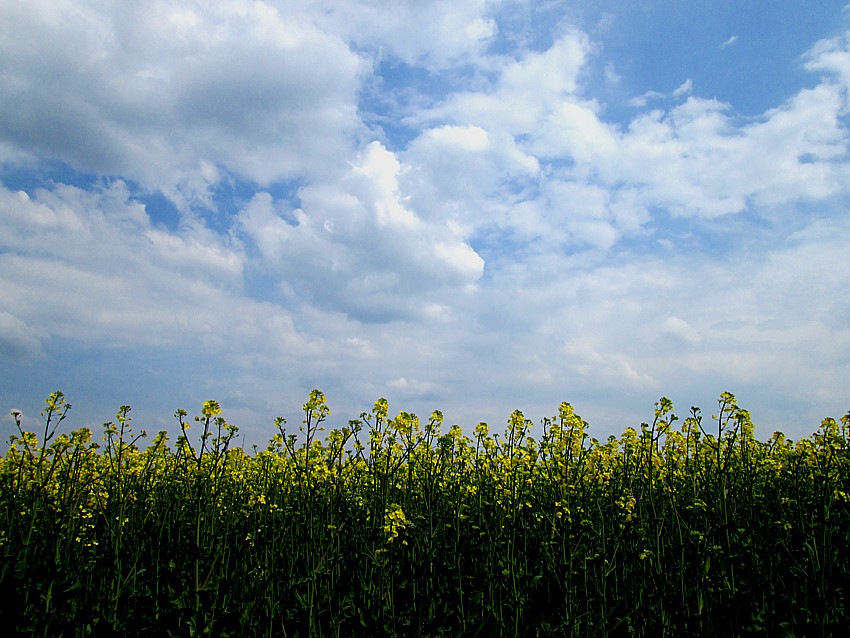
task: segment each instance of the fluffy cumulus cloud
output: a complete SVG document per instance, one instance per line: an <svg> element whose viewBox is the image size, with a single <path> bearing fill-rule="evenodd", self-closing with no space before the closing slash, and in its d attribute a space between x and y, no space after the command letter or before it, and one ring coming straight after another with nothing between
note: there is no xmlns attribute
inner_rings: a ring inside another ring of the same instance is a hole
<svg viewBox="0 0 850 638"><path fill-rule="evenodd" d="M128 177L191 202L204 197L218 167L261 184L287 177L322 174L338 166L338 149L359 131L355 99L361 75L369 66L335 34L325 32L301 16L298 9L247 0L209 4L184 1L159 0L141 5L61 1L4 4L0 11L4 32L1 68L5 82L0 107L4 142L34 156L61 160L84 170Z"/></svg>
<svg viewBox="0 0 850 638"><path fill-rule="evenodd" d="M430 223L406 205L398 189L398 176L401 166L395 156L378 142L372 142L358 158L348 173L337 184L306 186L299 195L303 205L288 216L277 211L270 196L264 194L256 195L240 214L241 225L247 236L258 248L264 264L285 292L303 298L320 307L343 312L362 321L384 321L416 317L425 305L456 291L462 292L475 284L482 274L484 263L455 228L440 222Z"/></svg>
<svg viewBox="0 0 850 638"><path fill-rule="evenodd" d="M153 408L185 391L184 404L216 396L253 441L263 440L262 424L299 406L312 387L325 389L340 419L355 416L382 395L396 408L426 413L441 408L452 422L502 421L517 406L539 419L567 399L593 424L612 432L640 422L660 395L707 408L722 390L731 389L765 426L805 435L821 416L846 410L850 331L850 279L843 264L850 227L848 128L850 35L815 31L795 68L774 69L777 78L806 75L769 108L745 117L733 98L715 99L696 64L647 86L637 81L622 46L631 25L622 17L596 16L588 3L567 14L551 3L351 0L320 2L158 0L142 4L37 0L0 5L0 358L10 401L19 407L66 383L75 384L96 421L130 398L116 395L127 388ZM712 56L744 56L745 36L730 38L725 25L709 38ZM659 42L680 59L702 55ZM623 31L603 28L616 18Z"/></svg>
<svg viewBox="0 0 850 638"><path fill-rule="evenodd" d="M244 256L226 240L203 228L191 228L175 234L153 226L143 206L129 197L125 184L116 181L91 192L67 185L36 192L33 197L22 191L0 190L0 199L4 213L0 227L0 263L4 279L0 302L8 310L4 316L22 340L27 334L32 340L43 334L121 346L144 344L169 347L192 341L222 341L227 332L238 332L245 315L222 313L219 309L238 304L247 315L258 310L259 303L246 306L241 293ZM297 338L290 324L288 333L278 337L291 341Z"/></svg>
<svg viewBox="0 0 850 638"><path fill-rule="evenodd" d="M515 56L492 55L480 61L481 68L496 79L486 83L481 90L458 92L414 118L426 121L445 120L461 124L476 124L486 123L489 127L504 130L515 135L530 134L538 128L541 118L576 91L579 75L590 49L589 38L580 31L569 29L544 50L522 50Z"/></svg>

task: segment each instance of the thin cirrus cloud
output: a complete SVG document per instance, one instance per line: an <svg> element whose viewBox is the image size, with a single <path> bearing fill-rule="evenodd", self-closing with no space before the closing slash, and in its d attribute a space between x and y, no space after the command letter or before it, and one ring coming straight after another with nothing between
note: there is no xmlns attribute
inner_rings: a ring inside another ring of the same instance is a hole
<svg viewBox="0 0 850 638"><path fill-rule="evenodd" d="M841 264L849 231L847 125L850 47L846 33L817 31L797 65L809 78L759 115L741 115L734 102L704 94L700 67L684 77L664 77L635 91L609 23L628 31L626 14L589 22L590 9L564 12L530 3L232 2L217 4L164 0L137 6L66 0L0 7L0 347L6 403L37 406L38 394L65 388L82 420L105 420L118 404L135 403L139 420L167 427L172 410L217 397L249 441L262 442L274 415L298 424L297 408L312 387L323 388L342 423L386 395L394 408L428 414L435 408L465 427L484 420L498 425L517 406L538 420L567 399L595 426L612 433L639 422L660 395L707 408L722 390L736 391L762 428L807 434L825 414L844 412L850 354L850 278ZM715 39L728 57L745 54L744 45L719 24ZM174 211L166 215L154 203L154 194Z"/></svg>
<svg viewBox="0 0 850 638"><path fill-rule="evenodd" d="M733 46L739 39L738 35L732 35L721 43L720 48L723 49Z"/></svg>

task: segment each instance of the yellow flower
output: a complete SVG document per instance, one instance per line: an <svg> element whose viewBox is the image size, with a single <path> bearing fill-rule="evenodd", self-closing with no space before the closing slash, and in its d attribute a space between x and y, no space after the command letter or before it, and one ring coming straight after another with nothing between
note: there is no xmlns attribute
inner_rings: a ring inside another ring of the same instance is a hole
<svg viewBox="0 0 850 638"><path fill-rule="evenodd" d="M405 530L410 524L407 520L401 506L396 504L392 504L385 511L383 531L388 535L386 542L391 543L399 536L399 532Z"/></svg>

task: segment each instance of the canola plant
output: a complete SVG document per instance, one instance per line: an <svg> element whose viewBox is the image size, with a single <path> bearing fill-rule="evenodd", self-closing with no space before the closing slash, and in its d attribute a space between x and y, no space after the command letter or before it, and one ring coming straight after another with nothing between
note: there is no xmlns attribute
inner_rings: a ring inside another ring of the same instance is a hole
<svg viewBox="0 0 850 638"><path fill-rule="evenodd" d="M324 394L315 389L303 407L304 420L295 433L280 418L268 447L249 454L232 444L238 428L225 421L218 403L208 400L193 420L181 409L175 415L181 433L171 446L164 431L147 443L146 433L134 431L129 406L122 406L97 444L89 428L60 433L70 406L59 391L47 398L41 435L21 430L21 413L12 413L19 428L0 464L0 618L20 635L59 636L716 636L839 635L850 623L850 416L824 420L813 436L792 443L779 432L764 442L755 439L750 415L729 392L720 396L717 413L707 420L696 407L680 423L668 398L656 403L652 421L601 442L589 436L587 423L565 402L556 415L535 426L517 410L498 434L481 422L468 437L458 425L445 428L440 411L424 422L406 411L391 419L385 399L344 427L324 431L330 413Z"/></svg>

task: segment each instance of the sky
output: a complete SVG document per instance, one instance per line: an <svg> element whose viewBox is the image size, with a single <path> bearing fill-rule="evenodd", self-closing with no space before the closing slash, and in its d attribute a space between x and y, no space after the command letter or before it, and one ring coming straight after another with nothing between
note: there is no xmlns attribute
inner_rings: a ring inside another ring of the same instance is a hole
<svg viewBox="0 0 850 638"><path fill-rule="evenodd" d="M32 0L0 2L0 435L14 432L11 409L23 410L25 428L38 431L45 397L59 389L73 406L65 429L100 426L129 404L135 429L176 431L175 409L197 415L204 400L217 399L245 445L266 445L279 415L295 430L311 389L323 390L332 413L327 425L339 428L386 397L391 413L414 412L424 421L436 409L469 432L481 420L499 431L516 408L537 424L569 401L599 439L652 419L654 402L669 396L682 420L697 405L708 423L724 390L750 411L761 439L778 429L793 439L812 434L825 416L840 417L850 409L850 11L845 0L584 1L400 0L187 1Z"/></svg>

